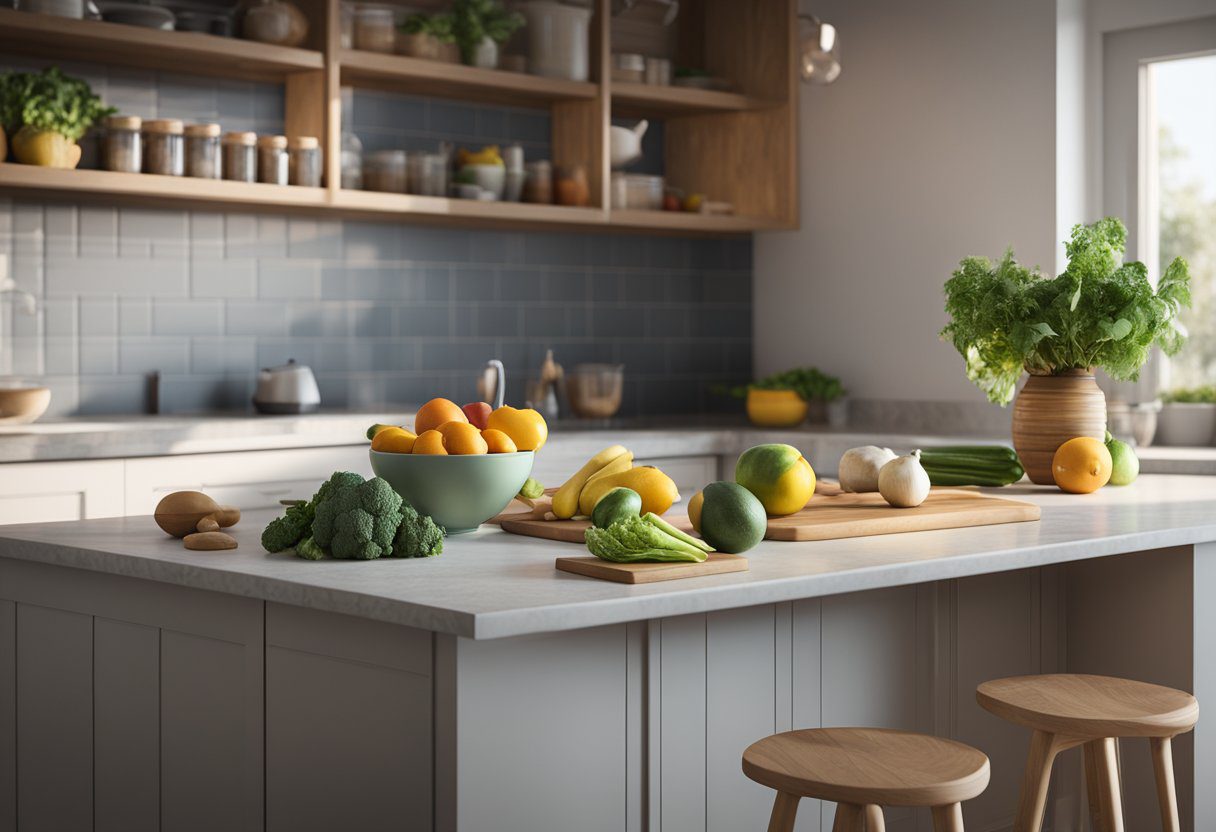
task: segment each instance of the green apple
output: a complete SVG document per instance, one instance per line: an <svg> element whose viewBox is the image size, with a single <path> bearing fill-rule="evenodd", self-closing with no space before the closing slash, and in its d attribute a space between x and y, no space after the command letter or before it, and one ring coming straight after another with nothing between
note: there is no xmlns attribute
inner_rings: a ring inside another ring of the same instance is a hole
<svg viewBox="0 0 1216 832"><path fill-rule="evenodd" d="M1105 444L1111 456L1112 462L1112 473L1109 481L1110 485L1119 486L1131 484L1138 476L1141 463L1130 445L1114 438L1108 430L1106 434Z"/></svg>

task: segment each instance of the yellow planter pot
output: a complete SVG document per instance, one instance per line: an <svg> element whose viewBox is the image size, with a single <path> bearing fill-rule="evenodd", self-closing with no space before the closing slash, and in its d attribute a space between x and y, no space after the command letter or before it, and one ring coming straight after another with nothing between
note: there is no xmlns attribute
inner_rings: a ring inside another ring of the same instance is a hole
<svg viewBox="0 0 1216 832"><path fill-rule="evenodd" d="M25 125L12 138L13 154L19 163L30 165L59 168L74 169L81 159L81 147L61 134L51 131L41 131Z"/></svg>
<svg viewBox="0 0 1216 832"><path fill-rule="evenodd" d="M790 390L773 390L749 389L745 406L749 419L753 424L763 427L791 427L801 424L807 416L808 405L798 394Z"/></svg>

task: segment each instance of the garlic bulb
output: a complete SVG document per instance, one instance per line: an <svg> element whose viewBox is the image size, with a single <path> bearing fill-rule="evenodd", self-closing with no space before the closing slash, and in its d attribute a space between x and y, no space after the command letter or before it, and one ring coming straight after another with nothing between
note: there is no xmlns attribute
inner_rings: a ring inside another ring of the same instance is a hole
<svg viewBox="0 0 1216 832"><path fill-rule="evenodd" d="M840 460L838 474L841 487L845 492L873 492L879 490L879 471L890 461L896 459L896 455L891 449L872 446L864 446L847 450Z"/></svg>
<svg viewBox="0 0 1216 832"><path fill-rule="evenodd" d="M920 462L920 451L917 450L906 456L897 457L884 465L879 473L878 481L879 491L886 502L895 507L914 507L922 504L930 493L930 479Z"/></svg>

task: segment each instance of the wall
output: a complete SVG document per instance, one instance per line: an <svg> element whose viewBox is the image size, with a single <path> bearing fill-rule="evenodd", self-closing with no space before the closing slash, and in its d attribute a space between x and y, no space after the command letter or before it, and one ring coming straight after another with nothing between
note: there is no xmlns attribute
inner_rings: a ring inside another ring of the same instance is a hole
<svg viewBox="0 0 1216 832"><path fill-rule="evenodd" d="M491 357L506 361L512 399L523 400L525 378L535 375L548 347L569 371L579 362L623 362L626 366L625 415L692 412L729 405L709 388L746 379L751 365L751 241L616 235L481 232L264 215L223 214L0 199L0 255L9 254L15 280L41 300L38 317L0 320L0 330L12 333L10 364L15 375L40 378L54 390L52 410L60 414L126 413L143 410L147 372L161 371L161 409L172 412L247 408L257 368L294 358L317 371L325 406L357 408L416 404L438 394L464 400L475 398L475 372ZM530 159L548 152L548 115L538 111L484 107L377 93L356 95L353 124L369 148L431 148L441 138L472 145L520 138ZM248 83L218 82L91 66L65 66L65 71L87 77L101 96L128 114L220 121L225 128L282 131L282 90Z"/></svg>
<svg viewBox="0 0 1216 832"><path fill-rule="evenodd" d="M801 87L801 231L758 235L756 244L755 347L759 373L810 362L839 375L855 397L894 400L929 399L957 404L999 420L1008 415L991 407L965 377L960 356L936 337L944 322L942 286L961 257L971 254L998 256L1011 244L1023 261L1050 269L1056 259L1054 114L1056 5L1049 0L1010 3L943 0L929 4L882 0L820 0L813 12L839 28L844 66L840 80L826 88Z"/></svg>

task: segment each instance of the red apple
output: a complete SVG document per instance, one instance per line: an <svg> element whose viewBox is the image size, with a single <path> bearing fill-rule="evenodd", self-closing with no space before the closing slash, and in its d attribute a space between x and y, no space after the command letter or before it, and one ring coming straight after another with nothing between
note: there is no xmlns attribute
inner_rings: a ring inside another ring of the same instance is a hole
<svg viewBox="0 0 1216 832"><path fill-rule="evenodd" d="M484 402L473 402L463 405L462 410L467 417L469 422L479 430L485 430L487 426L489 416L492 411L491 406Z"/></svg>

